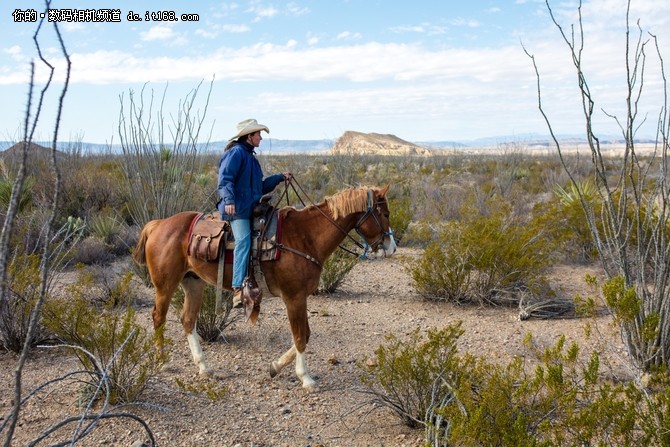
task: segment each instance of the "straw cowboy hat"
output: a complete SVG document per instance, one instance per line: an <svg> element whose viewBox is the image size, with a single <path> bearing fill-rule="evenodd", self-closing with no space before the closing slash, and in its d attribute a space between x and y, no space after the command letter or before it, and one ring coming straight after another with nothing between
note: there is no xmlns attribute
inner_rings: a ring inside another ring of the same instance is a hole
<svg viewBox="0 0 670 447"><path fill-rule="evenodd" d="M262 130L266 131L268 133L270 132L268 127L262 124L259 124L256 119L247 119L237 124L237 134L228 140L231 141L235 140L240 137Z"/></svg>

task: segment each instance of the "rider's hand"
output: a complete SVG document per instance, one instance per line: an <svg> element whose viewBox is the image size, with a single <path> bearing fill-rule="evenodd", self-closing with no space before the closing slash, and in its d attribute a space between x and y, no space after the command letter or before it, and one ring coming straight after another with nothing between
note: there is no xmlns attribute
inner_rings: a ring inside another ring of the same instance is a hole
<svg viewBox="0 0 670 447"><path fill-rule="evenodd" d="M233 204L229 204L225 205L225 210L226 214L233 216L235 213L235 205Z"/></svg>
<svg viewBox="0 0 670 447"><path fill-rule="evenodd" d="M286 180L287 181L292 179L293 177L292 173L290 172L283 172L284 180Z"/></svg>

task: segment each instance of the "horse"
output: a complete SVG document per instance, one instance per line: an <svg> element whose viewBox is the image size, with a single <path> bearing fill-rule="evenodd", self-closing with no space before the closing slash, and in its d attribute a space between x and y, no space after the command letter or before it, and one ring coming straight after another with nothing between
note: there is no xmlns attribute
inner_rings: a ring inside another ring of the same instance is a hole
<svg viewBox="0 0 670 447"><path fill-rule="evenodd" d="M366 250L382 251L385 256L390 256L397 250L390 224L390 214L386 197L390 184L383 188L371 187L357 187L345 189L317 204L308 205L301 209L290 206L281 207L278 212L282 220L281 255L278 259L260 262L260 269L271 294L282 299L286 309L293 341L291 348L270 364L270 376L274 377L286 366L295 359L295 372L305 390L312 391L317 385L310 375L305 358L305 350L310 338L306 298L317 290L324 262L354 229L364 239ZM187 210L167 218L149 221L143 228L133 254L134 261L146 265L155 290L155 299L152 314L153 325L158 334L158 347L162 350L163 342L160 329L165 323L171 299L180 284L185 296L180 318L194 362L203 376L210 374L195 326L202 303L205 284L217 285L217 262L200 261L188 253L190 226L199 213ZM232 269L224 269L223 286L231 290Z"/></svg>

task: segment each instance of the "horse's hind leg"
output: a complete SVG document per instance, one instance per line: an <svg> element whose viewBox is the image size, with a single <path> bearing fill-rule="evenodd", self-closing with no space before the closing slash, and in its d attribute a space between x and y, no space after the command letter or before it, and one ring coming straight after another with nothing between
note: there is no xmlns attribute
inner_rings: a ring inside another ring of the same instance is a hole
<svg viewBox="0 0 670 447"><path fill-rule="evenodd" d="M185 295L182 310L180 317L193 359L194 363L198 366L200 375L208 375L210 371L206 363L205 357L201 347L201 340L196 329L198 315L202 305L205 282L197 277L187 276L183 279L181 284Z"/></svg>
<svg viewBox="0 0 670 447"><path fill-rule="evenodd" d="M270 376L273 378L285 367L295 359L296 355L296 350L293 344L290 349L283 354L280 358L276 360L271 363L270 372Z"/></svg>
<svg viewBox="0 0 670 447"><path fill-rule="evenodd" d="M154 281L155 295L154 306L152 312L152 316L153 326L158 335L157 337L156 344L157 348L162 356L164 353L164 338L161 329L164 327L172 296L178 286L178 281L172 281L160 282Z"/></svg>

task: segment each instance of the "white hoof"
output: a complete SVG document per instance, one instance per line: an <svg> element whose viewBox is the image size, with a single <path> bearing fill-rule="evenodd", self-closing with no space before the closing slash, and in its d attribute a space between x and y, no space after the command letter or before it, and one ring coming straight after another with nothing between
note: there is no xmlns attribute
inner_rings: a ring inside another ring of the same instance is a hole
<svg viewBox="0 0 670 447"><path fill-rule="evenodd" d="M305 391L309 392L313 392L317 390L317 386L315 381L309 376L304 376L303 379L302 386Z"/></svg>

